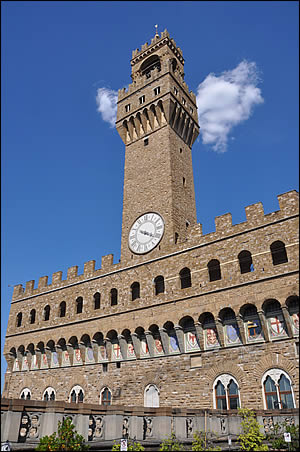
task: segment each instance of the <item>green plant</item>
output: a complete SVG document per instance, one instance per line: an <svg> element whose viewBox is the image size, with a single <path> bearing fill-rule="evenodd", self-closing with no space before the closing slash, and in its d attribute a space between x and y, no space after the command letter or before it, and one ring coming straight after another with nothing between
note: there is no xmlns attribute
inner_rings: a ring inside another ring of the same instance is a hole
<svg viewBox="0 0 300 452"><path fill-rule="evenodd" d="M274 425L273 432L267 435L267 438L271 443L273 449L280 449L294 451L299 450L299 425L289 424L285 421L281 423L275 423ZM288 443L284 441L284 432L287 432L291 434L291 441L292 442Z"/></svg>
<svg viewBox="0 0 300 452"><path fill-rule="evenodd" d="M184 451L185 449L183 445L177 439L175 434L173 432L170 437L166 439L160 444L160 449L158 450L163 452L167 451Z"/></svg>
<svg viewBox="0 0 300 452"><path fill-rule="evenodd" d="M141 452L145 450L145 448L138 442L134 442L128 441L127 447L128 447L127 451L137 452ZM117 443L115 442L112 448L112 451L115 452L120 451L120 442Z"/></svg>
<svg viewBox="0 0 300 452"><path fill-rule="evenodd" d="M211 441L210 441L205 437L205 433L200 431L196 431L193 437L194 439L193 443L192 444L192 451L219 451L223 450L218 446L214 446L216 447L211 446Z"/></svg>
<svg viewBox="0 0 300 452"><path fill-rule="evenodd" d="M36 449L38 451L85 451L89 449L89 446L84 444L84 436L80 435L75 431L74 432L75 427L72 423L72 421L70 418L66 418L62 423L59 420L58 425L58 434L56 437L56 432L49 436L45 436L41 438L39 444Z"/></svg>
<svg viewBox="0 0 300 452"><path fill-rule="evenodd" d="M243 432L238 438L240 445L240 450L251 451L265 451L269 450L267 445L262 444L265 437L260 431L260 426L255 417L254 412L248 409L238 409L239 415L241 415L243 419L241 423L242 428Z"/></svg>

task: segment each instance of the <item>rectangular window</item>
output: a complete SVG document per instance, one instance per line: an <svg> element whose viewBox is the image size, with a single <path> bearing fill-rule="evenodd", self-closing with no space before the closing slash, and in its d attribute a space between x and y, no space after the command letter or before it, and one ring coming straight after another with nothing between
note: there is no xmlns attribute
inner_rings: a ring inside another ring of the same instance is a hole
<svg viewBox="0 0 300 452"><path fill-rule="evenodd" d="M149 143L149 138L144 138L144 146L147 146Z"/></svg>
<svg viewBox="0 0 300 452"><path fill-rule="evenodd" d="M154 90L154 95L156 96L160 94L160 85L158 88L157 86Z"/></svg>
<svg viewBox="0 0 300 452"><path fill-rule="evenodd" d="M193 109L194 108L190 107L190 113L193 114Z"/></svg>
<svg viewBox="0 0 300 452"><path fill-rule="evenodd" d="M108 370L108 363L103 363L103 372L107 372Z"/></svg>
<svg viewBox="0 0 300 452"><path fill-rule="evenodd" d="M139 100L140 104L143 104L145 101L145 95L144 95L140 97Z"/></svg>
<svg viewBox="0 0 300 452"><path fill-rule="evenodd" d="M125 107L125 112L129 112L130 110L130 104L127 104Z"/></svg>
<svg viewBox="0 0 300 452"><path fill-rule="evenodd" d="M185 105L186 104L186 100L182 97L182 104Z"/></svg>
<svg viewBox="0 0 300 452"><path fill-rule="evenodd" d="M178 95L178 90L175 86L174 88L174 91L175 95Z"/></svg>

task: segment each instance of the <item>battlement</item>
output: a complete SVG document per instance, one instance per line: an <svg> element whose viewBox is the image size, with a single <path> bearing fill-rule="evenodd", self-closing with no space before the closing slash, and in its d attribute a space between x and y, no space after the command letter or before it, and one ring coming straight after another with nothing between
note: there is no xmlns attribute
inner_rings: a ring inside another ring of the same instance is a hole
<svg viewBox="0 0 300 452"><path fill-rule="evenodd" d="M250 229L268 224L293 215L297 214L299 210L299 194L295 189L277 196L280 208L279 210L265 215L262 203L256 203L245 207L247 221L234 225L232 223L232 215L229 213L215 217L215 232L204 235L202 233L202 225L199 223L190 228L190 238L192 241L197 240L201 237L206 238L212 241L228 236L237 232L246 232ZM113 254L109 254L101 257L101 269L95 269L95 259L84 263L84 269L82 274L78 276L78 266L68 267L66 280L62 280L62 271L55 272L52 276L52 284L48 285L48 276L43 276L39 278L38 287L34 288L35 280L26 281L25 290L22 284L14 285L12 300L14 301L27 296L36 295L59 287L63 287L76 282L99 276L103 273L121 268L121 263L113 264Z"/></svg>
<svg viewBox="0 0 300 452"><path fill-rule="evenodd" d="M183 61L183 56L182 51L178 46L177 48L176 43L173 38L169 38L171 37L166 29L160 34L162 35L156 34L152 39L150 44L147 42L141 46L141 50L138 48L132 51L132 60L136 59L140 59L144 57L144 53L148 51L150 55L150 50L152 50L153 52L152 46L154 46L162 41L162 40L166 39L170 42L169 46L170 45L173 51L174 49L178 54L179 59ZM134 64L134 62L131 63Z"/></svg>

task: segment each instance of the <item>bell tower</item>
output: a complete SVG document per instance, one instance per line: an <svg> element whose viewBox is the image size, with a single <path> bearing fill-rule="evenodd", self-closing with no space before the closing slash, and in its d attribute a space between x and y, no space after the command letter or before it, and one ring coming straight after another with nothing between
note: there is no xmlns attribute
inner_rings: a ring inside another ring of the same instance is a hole
<svg viewBox="0 0 300 452"><path fill-rule="evenodd" d="M196 213L191 148L199 133L199 129L195 94L189 90L184 80L184 60L181 50L165 30L160 36L156 33L150 44L146 43L139 49L133 51L131 62L131 74L132 82L127 89L119 89L116 127L126 147L125 154L121 260L138 260L145 255L149 258L165 253L172 245L182 242L186 239L188 227L196 223Z"/></svg>

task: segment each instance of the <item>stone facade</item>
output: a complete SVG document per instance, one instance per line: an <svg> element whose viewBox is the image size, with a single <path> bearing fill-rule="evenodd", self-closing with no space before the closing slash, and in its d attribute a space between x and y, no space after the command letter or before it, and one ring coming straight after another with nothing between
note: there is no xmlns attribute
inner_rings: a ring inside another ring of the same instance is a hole
<svg viewBox="0 0 300 452"><path fill-rule="evenodd" d="M262 203L245 207L247 221L233 226L230 213L215 218L215 232L203 235L201 224L196 223L191 147L198 133L196 99L183 80L183 59L181 51L165 31L161 36L156 35L150 44L132 53L132 82L127 91L119 90L117 128L126 146L121 261L114 265L112 255L102 256L101 268L95 269L95 261L85 262L83 274L78 275L78 266L70 267L64 280L60 271L54 273L50 285L47 276L40 278L37 287L33 280L14 288L4 350L8 365L5 380L3 396L10 399L24 397L41 400L54 394L55 400L65 402L73 400L89 403L134 406L186 407L211 409L238 406L256 409L267 409L274 399L278 409L299 407L298 363L299 359L298 250L298 192L291 191L278 196L279 210L265 215ZM133 222L141 215L150 211L158 212L164 218L165 232L161 241L151 252L137 255L128 248L128 233ZM277 394L267 402L265 383L268 377L275 383ZM219 378L224 388L231 384L235 387L235 402L227 389L223 399L216 386Z"/></svg>

